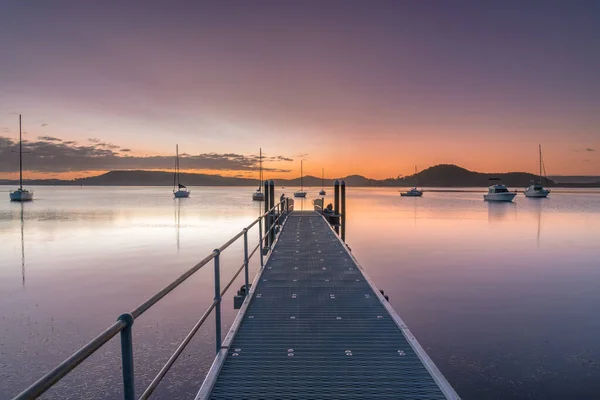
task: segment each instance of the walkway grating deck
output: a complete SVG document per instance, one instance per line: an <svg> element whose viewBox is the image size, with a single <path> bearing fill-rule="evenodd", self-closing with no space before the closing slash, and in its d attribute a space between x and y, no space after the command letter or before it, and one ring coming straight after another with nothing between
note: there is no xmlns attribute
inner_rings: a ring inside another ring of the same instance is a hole
<svg viewBox="0 0 600 400"><path fill-rule="evenodd" d="M369 281L342 242L319 213L295 211L289 216L271 255L251 292L251 300L242 310L212 367L197 398L226 399L453 399L459 398L393 310Z"/></svg>

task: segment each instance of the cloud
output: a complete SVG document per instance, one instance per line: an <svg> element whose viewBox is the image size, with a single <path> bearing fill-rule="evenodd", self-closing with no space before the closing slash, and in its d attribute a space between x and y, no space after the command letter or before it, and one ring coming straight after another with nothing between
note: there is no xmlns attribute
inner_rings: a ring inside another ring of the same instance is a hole
<svg viewBox="0 0 600 400"><path fill-rule="evenodd" d="M38 140L43 141L58 142L62 142L62 139L56 138L57 137L47 136L42 136L38 137Z"/></svg>
<svg viewBox="0 0 600 400"><path fill-rule="evenodd" d="M593 152L596 150L592 148L586 148L585 151L588 152Z"/></svg>
<svg viewBox="0 0 600 400"><path fill-rule="evenodd" d="M57 138L49 136L43 136L33 140L27 140L23 142L25 150L29 152L26 157L25 162L27 170L43 173L77 172L93 170L97 171L126 169L159 170L171 170L174 164L173 155L161 156L130 155L131 149L120 149L120 146L103 142L99 139L93 138L87 140L91 143L84 145L79 145L72 141L64 142ZM203 154L186 154L180 155L181 168L187 170L253 171L258 167L259 156L249 156L233 153L205 153ZM12 150L18 150L18 142L7 137L0 136L0 173L17 171L18 164L18 156ZM265 171L278 172L288 172L290 170L266 167Z"/></svg>
<svg viewBox="0 0 600 400"><path fill-rule="evenodd" d="M10 131L10 129L6 127L3 127L1 130L2 133L9 133Z"/></svg>
<svg viewBox="0 0 600 400"><path fill-rule="evenodd" d="M290 158L282 156L275 156L268 159L275 161L291 162L295 161L291 158Z"/></svg>
<svg viewBox="0 0 600 400"><path fill-rule="evenodd" d="M572 150L575 152L593 152L597 151L593 148L588 148L590 147L583 149L578 149Z"/></svg>
<svg viewBox="0 0 600 400"><path fill-rule="evenodd" d="M49 125L47 123L43 123L42 122L41 127L45 127Z"/></svg>

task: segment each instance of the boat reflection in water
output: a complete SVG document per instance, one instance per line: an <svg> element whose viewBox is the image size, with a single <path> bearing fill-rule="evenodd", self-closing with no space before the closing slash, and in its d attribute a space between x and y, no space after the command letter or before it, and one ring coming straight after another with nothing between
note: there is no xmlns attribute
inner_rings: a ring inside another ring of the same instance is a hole
<svg viewBox="0 0 600 400"><path fill-rule="evenodd" d="M517 214L517 205L512 202L487 202L488 214L488 222L496 222L508 220L510 216L510 220L516 220Z"/></svg>
<svg viewBox="0 0 600 400"><path fill-rule="evenodd" d="M21 242L21 266L22 282L22 286L25 287L25 254L24 247L25 249L24 242L24 209L25 205L21 202L20 219Z"/></svg>

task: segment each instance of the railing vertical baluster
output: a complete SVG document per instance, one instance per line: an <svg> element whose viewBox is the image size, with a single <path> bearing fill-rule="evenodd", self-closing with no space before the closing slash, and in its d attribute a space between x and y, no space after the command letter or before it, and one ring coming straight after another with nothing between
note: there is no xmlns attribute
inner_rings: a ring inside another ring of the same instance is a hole
<svg viewBox="0 0 600 400"><path fill-rule="evenodd" d="M260 260L261 270L264 266L264 262L263 243L263 230L262 217L263 216L259 217L259 231L260 251Z"/></svg>
<svg viewBox="0 0 600 400"><path fill-rule="evenodd" d="M220 251L217 249L213 250L216 254L214 260L214 275L215 295L214 300L218 302L215 307L215 329L216 353L218 354L222 343L221 338L221 306L220 283Z"/></svg>
<svg viewBox="0 0 600 400"><path fill-rule="evenodd" d="M135 400L134 371L133 347L132 336L132 327L135 320L131 314L127 313L120 316L118 319L124 321L127 325L120 331L121 344L122 366L122 370L124 389L124 400Z"/></svg>
<svg viewBox="0 0 600 400"><path fill-rule="evenodd" d="M248 234L247 236L248 229L244 227L244 257L245 279L245 290L246 296L248 296L249 290L249 269L248 248Z"/></svg>

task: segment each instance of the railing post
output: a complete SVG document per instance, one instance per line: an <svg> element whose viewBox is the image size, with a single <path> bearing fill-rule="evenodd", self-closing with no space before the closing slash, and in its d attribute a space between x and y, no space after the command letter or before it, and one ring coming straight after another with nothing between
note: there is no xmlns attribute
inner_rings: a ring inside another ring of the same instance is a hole
<svg viewBox="0 0 600 400"><path fill-rule="evenodd" d="M263 243L263 222L262 224L263 218L261 217L263 216L259 217L259 232L260 252L260 260L261 270L264 266L264 262Z"/></svg>
<svg viewBox="0 0 600 400"><path fill-rule="evenodd" d="M219 353L222 341L221 340L221 306L220 283L220 252L217 248L212 252L216 253L214 260L214 275L215 295L214 300L218 302L215 307L215 327L216 353Z"/></svg>
<svg viewBox="0 0 600 400"><path fill-rule="evenodd" d="M275 230L276 220L275 215L276 215L275 192L275 184L272 179L270 182L270 194L269 192L270 200L270 206L273 210L269 213L270 215L269 230L269 248L272 248L274 242L275 234Z"/></svg>
<svg viewBox="0 0 600 400"><path fill-rule="evenodd" d="M121 344L122 370L124 389L124 400L135 400L134 371L133 347L132 338L132 327L135 320L131 314L127 313L122 315L117 319L125 322L126 326L120 331Z"/></svg>
<svg viewBox="0 0 600 400"><path fill-rule="evenodd" d="M245 290L246 296L248 296L249 290L249 270L248 249L248 234L247 236L248 229L244 228L244 258L245 280Z"/></svg>

